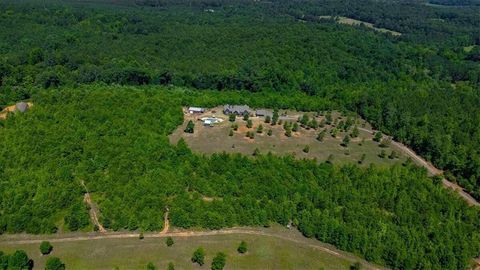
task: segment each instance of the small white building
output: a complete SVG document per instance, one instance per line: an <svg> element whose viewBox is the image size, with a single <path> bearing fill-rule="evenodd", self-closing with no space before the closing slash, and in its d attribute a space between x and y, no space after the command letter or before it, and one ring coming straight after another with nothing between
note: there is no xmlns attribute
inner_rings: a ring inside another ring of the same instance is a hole
<svg viewBox="0 0 480 270"><path fill-rule="evenodd" d="M205 109L204 108L196 107L190 107L189 106L188 111L191 114L200 113L204 113L205 111Z"/></svg>

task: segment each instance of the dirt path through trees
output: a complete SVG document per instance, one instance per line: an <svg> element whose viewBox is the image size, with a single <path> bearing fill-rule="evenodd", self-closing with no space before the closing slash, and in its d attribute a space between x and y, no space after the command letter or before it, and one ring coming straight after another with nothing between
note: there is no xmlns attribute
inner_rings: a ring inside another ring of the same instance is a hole
<svg viewBox="0 0 480 270"><path fill-rule="evenodd" d="M91 220L96 227L97 227L99 232L103 233L107 232L107 231L99 221L98 216L99 211L95 204L94 204L92 200L89 192L83 180L82 179L81 184L84 188L86 193L84 195L84 202L88 205L90 209L89 212Z"/></svg>
<svg viewBox="0 0 480 270"><path fill-rule="evenodd" d="M410 157L418 164L426 168L429 173L432 175L442 176L443 172L421 157L412 150L405 145L396 141L392 140L392 145L394 145L400 149L406 154ZM454 190L470 205L480 206L480 203L474 199L471 195L464 191L464 189L458 185L449 181L442 177L442 183L444 187L450 188ZM374 130L370 130L363 128L359 128L359 130L372 133L378 131Z"/></svg>

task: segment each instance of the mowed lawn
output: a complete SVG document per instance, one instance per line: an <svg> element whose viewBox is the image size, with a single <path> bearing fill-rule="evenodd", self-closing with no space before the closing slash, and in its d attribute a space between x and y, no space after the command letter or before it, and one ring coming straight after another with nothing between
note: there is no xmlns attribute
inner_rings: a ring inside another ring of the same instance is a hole
<svg viewBox="0 0 480 270"><path fill-rule="evenodd" d="M170 247L166 246L164 237L160 238L153 238L146 234L143 240L137 238L85 240L70 242L52 242L54 249L50 256L57 256L65 263L68 269L146 269L147 262L153 262L158 269L167 269L168 262L173 262L176 269L210 269L212 258L218 252L224 252L227 256L225 269L349 269L351 265L357 261L361 262L365 269L371 269L370 265L362 260L344 252L337 251L341 256L332 255L321 249L326 246L317 240L304 238L295 230L264 228L257 229L279 234L280 238L266 235L232 234L204 236L174 237L175 244ZM24 249L35 262L35 269L43 269L47 256L41 256L39 250L39 244L20 244L2 243L0 237L0 250L10 253L17 249ZM206 264L202 267L192 263L190 259L195 249L201 246L206 250ZM239 254L236 250L242 240L247 242L249 251L245 254Z"/></svg>
<svg viewBox="0 0 480 270"><path fill-rule="evenodd" d="M330 135L331 125L321 128L309 130L302 128L297 132L293 132L291 137L286 137L283 125L272 125L264 123L264 117L250 117L253 123L253 128L246 128L246 122L241 117L237 117L235 122L239 127L233 136L229 136L232 123L217 107L215 115L210 111L200 115L186 114L184 123L170 136L170 141L175 144L180 138L184 139L192 150L196 152L209 154L225 152L230 153L240 153L251 156L257 147L263 155L269 152L279 155L293 155L297 158L303 158L316 159L320 162L326 161L331 154L333 158L333 163L358 163L364 153L366 157L362 166L367 166L372 163L379 165L391 165L395 163L405 161L406 157L400 149L391 145L385 148L380 148L378 142L373 141L374 134L361 129L358 138L352 138L347 148L341 145L346 132L338 132L335 138ZM199 118L212 115L224 119L223 122L212 127L204 126ZM195 126L193 134L183 132L189 120L194 121ZM292 112L288 114L289 122L296 122L297 117L303 113ZM326 128L327 132L322 143L316 139L319 132ZM359 129L363 126L367 129L371 129L369 124L360 119L358 125ZM343 117L338 113L333 113L333 119L339 118L338 122L345 121L347 117ZM247 130L255 132L255 137L251 139L246 137ZM387 158L393 150L398 154L398 158L393 159ZM263 128L263 134L256 133L256 129L261 124ZM387 153L385 158L378 157L383 149ZM310 151L306 154L303 150L308 145ZM272 129L272 136L267 135L268 129ZM323 116L315 117L319 123ZM351 130L346 133L350 134Z"/></svg>

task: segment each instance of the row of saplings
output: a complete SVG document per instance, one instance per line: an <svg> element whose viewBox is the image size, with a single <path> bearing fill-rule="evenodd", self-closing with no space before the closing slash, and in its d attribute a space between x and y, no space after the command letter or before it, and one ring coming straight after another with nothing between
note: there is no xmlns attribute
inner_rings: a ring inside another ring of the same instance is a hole
<svg viewBox="0 0 480 270"><path fill-rule="evenodd" d="M25 251L21 250L17 250L12 254L8 255L0 251L0 270L7 270L13 269L24 270L33 269L34 265L34 260L30 259ZM65 265L59 258L55 257L49 257L46 261L45 270L65 270ZM50 254L53 250L53 246L47 241L43 241L40 246L40 251L42 255L46 256Z"/></svg>
<svg viewBox="0 0 480 270"><path fill-rule="evenodd" d="M211 270L220 270L224 269L226 262L226 254L222 252L218 252L213 259L211 265ZM191 262L199 265L200 266L204 266L205 262L206 253L203 247L198 247L193 253L191 258ZM247 252L247 244L245 241L241 241L241 242L237 249L238 253L243 254ZM174 242L173 237L167 237L166 241L166 245L169 247L173 246ZM147 264L147 270L157 270L157 267L151 262ZM174 270L175 268L173 262L169 262L168 267L167 265L167 270ZM141 233L139 237L140 239L144 239L143 233Z"/></svg>

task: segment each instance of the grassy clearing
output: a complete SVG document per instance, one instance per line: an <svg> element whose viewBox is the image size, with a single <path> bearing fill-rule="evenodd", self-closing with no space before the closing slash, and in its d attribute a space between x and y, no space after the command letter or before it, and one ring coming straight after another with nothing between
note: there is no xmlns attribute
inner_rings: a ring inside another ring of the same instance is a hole
<svg viewBox="0 0 480 270"><path fill-rule="evenodd" d="M335 256L317 248L327 246L317 241L304 237L294 230L289 230L279 226L271 228L254 228L266 232L273 233L279 237L239 234L234 234L203 236L174 237L175 244L171 247L166 247L165 238L151 238L147 233L142 241L137 238L88 240L69 242L52 242L54 249L50 256L56 256L66 263L67 269L115 269L146 269L147 262L152 262L160 269L166 269L169 262L173 262L176 269L209 269L213 256L220 251L227 254L227 264L225 269L321 269L348 269L354 262L359 261L368 269L373 268L362 260L341 251L337 251L342 256ZM11 252L17 249L24 249L35 262L35 269L43 269L47 256L41 256L39 250L39 244L5 244L0 243L0 250ZM204 247L206 254L205 266L201 267L191 263L190 259L195 249L200 246ZM236 250L242 239L248 243L248 252L241 256Z"/></svg>
<svg viewBox="0 0 480 270"><path fill-rule="evenodd" d="M175 144L180 138L184 138L193 151L208 154L223 152L232 153L240 153L251 156L257 147L261 153L269 153L280 155L293 155L297 158L315 158L320 162L327 160L329 156L333 155L333 163L357 163L365 153L365 159L362 165L367 166L372 163L380 165L389 165L407 160L401 150L393 146L380 148L378 142L372 141L374 135L361 129L358 138L352 138L348 147L341 146L342 140L347 133L339 131L336 137L332 137L329 132L333 128L331 124L325 127L328 131L322 143L315 139L322 128L308 130L301 128L299 132L294 132L290 138L286 136L282 125L272 125L264 123L264 118L252 117L253 127L248 129L245 122L241 117L237 117L235 122L238 126L238 130L234 132L233 136L229 136L232 124L219 108L215 108L200 115L192 115L186 114L184 123L170 137L170 141ZM226 120L224 122L213 127L204 127L199 118L213 115L212 111L216 111L215 115ZM189 120L195 121L195 126L193 134L183 132ZM288 112L288 118L295 123L297 118L304 113L294 112ZM333 120L345 121L347 117L343 117L338 113L332 114ZM392 150L399 154L398 158L392 159L388 158ZM359 119L359 127L363 126L370 130L369 124ZM254 139L246 138L247 131L253 131L255 135ZM255 131L260 124L264 126L261 135ZM383 158L378 156L383 149L386 153L387 157ZM310 148L308 154L303 151L306 145ZM320 116L316 118L319 123L325 116ZM268 129L272 129L272 136L267 135Z"/></svg>
<svg viewBox="0 0 480 270"><path fill-rule="evenodd" d="M375 30L379 32L392 34L392 35L396 36L400 36L401 34L402 33L383 28L378 28L376 27L371 23L366 22L346 17L338 16L332 17L334 16L320 16L321 19L335 19L336 22L343 24L355 26L363 25L367 27Z"/></svg>

